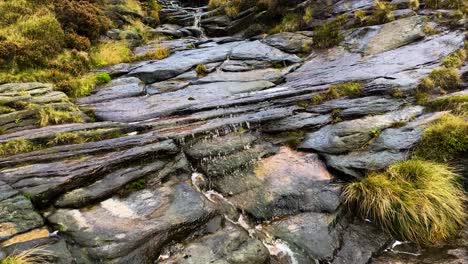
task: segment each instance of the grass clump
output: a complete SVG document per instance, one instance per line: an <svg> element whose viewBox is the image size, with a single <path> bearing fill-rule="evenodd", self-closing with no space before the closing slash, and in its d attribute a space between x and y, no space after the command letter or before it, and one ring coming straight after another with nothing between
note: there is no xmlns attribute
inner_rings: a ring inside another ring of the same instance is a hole
<svg viewBox="0 0 468 264"><path fill-rule="evenodd" d="M293 148L295 148L301 143L305 136L305 133L306 132L298 130L300 131L293 131L283 132L279 134L278 135L279 138L284 139L285 144L290 147Z"/></svg>
<svg viewBox="0 0 468 264"><path fill-rule="evenodd" d="M80 123L84 122L83 118L78 109L74 109L73 107L69 107L69 109L57 109L50 105L49 105L38 108L37 115L38 124L42 127L50 125L53 125L69 123Z"/></svg>
<svg viewBox="0 0 468 264"><path fill-rule="evenodd" d="M425 129L419 144L414 151L415 156L421 159L444 162L449 161L456 157L459 153L464 153L468 151L468 122L464 116L447 114L435 121Z"/></svg>
<svg viewBox="0 0 468 264"><path fill-rule="evenodd" d="M50 263L52 257L54 257L53 253L50 251L43 248L45 247L37 247L22 252L18 254L13 254L8 256L0 261L0 264L33 264L46 263Z"/></svg>
<svg viewBox="0 0 468 264"><path fill-rule="evenodd" d="M102 43L98 45L91 50L91 58L93 65L97 67L101 67L130 61L131 59L132 53L126 43L122 41L118 42L110 42Z"/></svg>
<svg viewBox="0 0 468 264"><path fill-rule="evenodd" d="M300 14L294 13L287 13L282 19L280 23L274 27L271 31L271 33L286 32L291 32L299 30L300 26L302 22L302 18Z"/></svg>
<svg viewBox="0 0 468 264"><path fill-rule="evenodd" d="M65 145L74 144L79 144L84 143L87 141L84 137L77 133L71 132L63 132L65 133L60 133L56 134L54 138L48 141L47 144L49 146Z"/></svg>
<svg viewBox="0 0 468 264"><path fill-rule="evenodd" d="M314 95L311 100L313 104L319 104L325 101L330 100L337 99L343 96L354 97L355 97L361 94L363 88L361 83L357 82L346 82L344 83L334 84L330 86L326 92L321 94Z"/></svg>
<svg viewBox="0 0 468 264"><path fill-rule="evenodd" d="M424 25L422 31L423 29L424 34L429 35L433 35L437 34L441 32L439 29L435 28L432 25L426 24Z"/></svg>
<svg viewBox="0 0 468 264"><path fill-rule="evenodd" d="M195 71L199 77L205 76L208 72L205 65L203 64L199 64L195 67Z"/></svg>
<svg viewBox="0 0 468 264"><path fill-rule="evenodd" d="M390 22L394 20L394 17L392 12L396 9L396 7L387 2L380 1L376 1L374 4L373 8L373 12L371 16L367 19L369 23L370 24L374 25L378 24L382 24Z"/></svg>
<svg viewBox="0 0 468 264"><path fill-rule="evenodd" d="M464 5L464 0L426 0L425 3L425 4L427 8L436 9L461 9Z"/></svg>
<svg viewBox="0 0 468 264"><path fill-rule="evenodd" d="M110 82L111 80L111 78L109 74L107 73L99 73L95 74L96 83L99 85L105 84Z"/></svg>
<svg viewBox="0 0 468 264"><path fill-rule="evenodd" d="M374 172L363 178L346 186L343 193L344 200L350 210L365 218L369 218L379 224L383 230L395 236L399 239L413 241L420 244L429 245L442 241L455 234L458 228L464 225L466 216L464 205L465 200L465 194L457 182L458 176L448 166L427 161L413 159L391 165L385 172Z"/></svg>
<svg viewBox="0 0 468 264"><path fill-rule="evenodd" d="M460 75L456 69L454 68L446 68L442 67L442 68L435 69L431 71L428 77L433 81L435 86L440 88L444 90L453 90L458 88L461 83L461 79Z"/></svg>
<svg viewBox="0 0 468 264"><path fill-rule="evenodd" d="M314 31L313 37L314 43L313 45L317 48L329 48L338 45L344 38L340 31L341 27L341 21L338 19L334 19L336 20L329 21L317 27Z"/></svg>
<svg viewBox="0 0 468 264"><path fill-rule="evenodd" d="M157 43L155 47L154 51L148 52L142 56L141 56L136 59L144 59L157 60L161 60L168 57L170 54L170 49L164 46L159 46Z"/></svg>
<svg viewBox="0 0 468 264"><path fill-rule="evenodd" d="M463 63L467 58L466 50L464 49L458 49L458 50L452 53L448 56L443 59L442 61L442 65L447 68L457 68L461 67Z"/></svg>
<svg viewBox="0 0 468 264"><path fill-rule="evenodd" d="M456 95L437 98L434 100L428 103L427 105L431 110L436 111L445 111L449 110L456 114L461 115L468 116L468 95L464 94L466 95Z"/></svg>
<svg viewBox="0 0 468 264"><path fill-rule="evenodd" d="M20 153L28 152L33 150L35 149L35 145L29 141L23 138L19 138L15 139L12 139L0 144L0 156L13 155Z"/></svg>

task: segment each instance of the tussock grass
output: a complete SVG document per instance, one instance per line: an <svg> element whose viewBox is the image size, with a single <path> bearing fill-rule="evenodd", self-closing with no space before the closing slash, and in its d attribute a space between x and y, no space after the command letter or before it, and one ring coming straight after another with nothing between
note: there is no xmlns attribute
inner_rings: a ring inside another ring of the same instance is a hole
<svg viewBox="0 0 468 264"><path fill-rule="evenodd" d="M329 21L317 27L314 31L313 39L314 41L313 46L317 48L329 48L338 45L344 38L340 31L342 21L339 19L334 19L336 20Z"/></svg>
<svg viewBox="0 0 468 264"><path fill-rule="evenodd" d="M44 263L42 264L50 263L50 260L54 255L52 251L44 249L44 247L37 247L22 252L18 254L11 255L2 260L0 260L0 264L39 264Z"/></svg>
<svg viewBox="0 0 468 264"><path fill-rule="evenodd" d="M426 128L419 144L414 151L414 155L419 158L429 160L444 162L449 161L456 157L458 153L468 152L468 122L465 116L461 116L449 114L446 114Z"/></svg>
<svg viewBox="0 0 468 264"><path fill-rule="evenodd" d="M131 59L132 53L126 43L122 41L117 42L111 42L101 43L91 50L91 59L93 63L96 67L101 67L130 61Z"/></svg>
<svg viewBox="0 0 468 264"><path fill-rule="evenodd" d="M464 205L466 201L465 195L458 183L458 176L449 166L426 161L413 159L391 165L386 171L370 173L367 177L351 183L346 186L343 193L344 200L350 211L362 217L371 219L381 226L383 230L395 236L400 239L413 241L420 244L429 245L445 240L456 233L457 229L465 224L466 215Z"/></svg>
<svg viewBox="0 0 468 264"><path fill-rule="evenodd" d="M144 59L157 60L161 60L168 57L170 55L170 51L168 47L160 45L161 44L155 44L155 48L152 52L148 52L145 54L136 58L138 60Z"/></svg>

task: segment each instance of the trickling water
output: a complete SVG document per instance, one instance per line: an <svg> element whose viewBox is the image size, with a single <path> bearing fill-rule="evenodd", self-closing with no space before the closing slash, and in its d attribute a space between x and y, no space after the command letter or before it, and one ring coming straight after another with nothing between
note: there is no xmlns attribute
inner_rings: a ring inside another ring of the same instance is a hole
<svg viewBox="0 0 468 264"><path fill-rule="evenodd" d="M294 255L294 253L288 245L287 243L279 239L273 239L273 237L262 228L264 227L260 224L254 227L251 226L244 215L240 214L237 221L233 220L226 215L224 215L225 219L230 222L242 228L247 231L250 237L260 239L265 246L268 250L271 256L273 256L281 258L285 257L289 258L291 264L298 264L298 262ZM202 187L206 182L202 173L193 173L191 179L193 184L197 190L203 194L206 198L212 202L217 204L222 203L229 205L235 208L233 204L221 194L217 192L212 190L206 191L207 192L202 191Z"/></svg>
<svg viewBox="0 0 468 264"><path fill-rule="evenodd" d="M204 31L201 25L201 18L203 13L203 9L201 8L197 8L195 13L194 16L194 22L193 27L199 30L200 30L201 34L200 38L206 38L205 32Z"/></svg>

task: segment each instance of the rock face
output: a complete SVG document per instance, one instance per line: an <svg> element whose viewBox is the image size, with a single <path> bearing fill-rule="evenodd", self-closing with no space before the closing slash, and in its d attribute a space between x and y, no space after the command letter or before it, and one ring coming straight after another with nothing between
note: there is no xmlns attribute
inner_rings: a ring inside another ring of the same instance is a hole
<svg viewBox="0 0 468 264"><path fill-rule="evenodd" d="M429 124L447 112L433 112L415 104L415 90L421 78L440 65L443 58L464 45L465 34L452 23L450 28L434 23L441 32L427 36L423 30L431 10L410 11L409 1L395 1L394 21L381 25L361 26L352 18L356 9L371 14L374 0L330 1L326 6L319 1L288 1L298 6L289 11L298 12L312 2L314 21L303 24L305 31L279 33L266 36L250 36L249 26L266 22L267 14L254 7L228 18L220 9L208 10L206 1L161 1L160 23L134 12L119 17L126 0L109 1L109 13L118 16L118 25L124 25L126 16L136 17L154 28L147 30L161 38L143 45L134 31L129 41L134 44L134 55L143 56L163 44L171 53L166 59L117 64L98 70L110 74L114 80L97 88L88 96L72 100L49 84L35 83L0 84L0 259L39 246L55 253L46 260L50 263L86 263L287 264L331 263L335 264L396 263L462 263L466 256L466 235L438 248L422 249L419 256L398 254L416 246L410 245L388 248L393 240L369 220L357 219L346 213L341 194L346 182L366 175L371 170L379 170L409 157ZM335 47L327 49L313 49L315 31L307 31L338 15L350 18L342 32L345 41ZM342 96L316 104L312 99L329 90L330 85L350 81L362 83L362 91L354 97ZM49 106L61 115L73 117L62 122L43 122L44 108ZM108 38L117 39L123 29L113 29L107 33ZM460 69L462 88L466 88L466 65ZM467 93L454 91L454 96Z"/></svg>

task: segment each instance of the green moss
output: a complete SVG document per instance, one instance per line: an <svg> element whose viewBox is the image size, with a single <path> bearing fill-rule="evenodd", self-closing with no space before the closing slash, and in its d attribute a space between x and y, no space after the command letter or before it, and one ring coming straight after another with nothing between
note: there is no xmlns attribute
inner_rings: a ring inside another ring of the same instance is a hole
<svg viewBox="0 0 468 264"><path fill-rule="evenodd" d="M432 26L428 24L425 24L423 28L423 32L427 35L433 35L437 34L441 32L439 29L435 28Z"/></svg>
<svg viewBox="0 0 468 264"><path fill-rule="evenodd" d="M450 114L446 114L426 128L419 144L414 151L415 156L422 159L445 162L451 160L461 153L468 152L468 122L465 117Z"/></svg>
<svg viewBox="0 0 468 264"><path fill-rule="evenodd" d="M442 62L443 66L447 68L457 68L461 67L461 66L466 59L467 58L466 51L465 49L458 49L458 50L452 53L448 56L443 59Z"/></svg>
<svg viewBox="0 0 468 264"><path fill-rule="evenodd" d="M430 245L444 240L455 234L460 227L464 225L466 217L464 205L466 200L463 191L457 182L458 177L450 167L441 164L413 159L392 165L385 172L372 172L364 178L349 184L345 188L343 194L344 200L348 207L350 212L364 218L369 218L377 224L385 231L393 235L398 239L414 241L419 244Z"/></svg>
<svg viewBox="0 0 468 264"><path fill-rule="evenodd" d="M37 147L34 144L27 140L23 138L19 138L15 139L11 139L4 143L0 143L0 156L10 155L14 155L20 153L28 152L33 150Z"/></svg>
<svg viewBox="0 0 468 264"><path fill-rule="evenodd" d="M65 145L74 144L80 144L86 142L86 140L84 137L77 133L71 132L66 132L64 133L60 133L56 134L54 138L48 141L47 144L49 146Z"/></svg>
<svg viewBox="0 0 468 264"><path fill-rule="evenodd" d="M371 137L374 139L380 136L381 132L381 130L377 129L372 129L370 132Z"/></svg>
<svg viewBox="0 0 468 264"><path fill-rule="evenodd" d="M302 141L304 139L305 133L306 132L302 131L298 130L300 131L293 131L283 132L279 134L278 135L279 138L284 139L285 144L293 148L297 147Z"/></svg>
<svg viewBox="0 0 468 264"><path fill-rule="evenodd" d="M144 189L146 186L146 180L145 178L141 178L127 184L124 188L128 191L133 192L131 191L136 191Z"/></svg>
<svg viewBox="0 0 468 264"><path fill-rule="evenodd" d="M334 109L331 111L332 123L335 124L343 121L341 117L341 110L339 109Z"/></svg>
<svg viewBox="0 0 468 264"><path fill-rule="evenodd" d="M368 18L368 24L376 25L377 24L382 24L390 22L394 20L393 12L396 8L392 5L386 2L380 1L376 1L374 4L373 11L372 15Z"/></svg>
<svg viewBox="0 0 468 264"><path fill-rule="evenodd" d="M97 73L96 75L95 73L96 84L100 85L108 83L111 81L111 78L109 74L107 73Z"/></svg>
<svg viewBox="0 0 468 264"><path fill-rule="evenodd" d="M354 97L359 96L361 93L363 88L361 83L355 82L344 82L346 83L335 84L331 85L329 89L332 90L330 89L336 90L339 95L339 96L343 96Z"/></svg>
<svg viewBox="0 0 468 264"><path fill-rule="evenodd" d="M428 77L433 81L435 86L440 88L444 90L453 90L457 89L460 85L461 83L461 79L460 75L456 69L452 68L437 68L430 72L429 76Z"/></svg>
<svg viewBox="0 0 468 264"><path fill-rule="evenodd" d="M205 76L207 74L207 70L205 65L203 64L199 64L195 67L195 71L199 77Z"/></svg>

